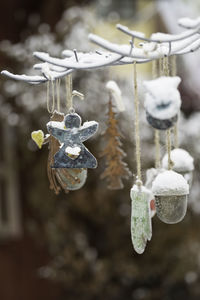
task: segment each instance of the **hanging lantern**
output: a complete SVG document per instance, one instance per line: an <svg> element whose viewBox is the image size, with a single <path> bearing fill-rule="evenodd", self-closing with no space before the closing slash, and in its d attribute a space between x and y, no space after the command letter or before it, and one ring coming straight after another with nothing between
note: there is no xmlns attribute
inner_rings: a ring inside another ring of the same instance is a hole
<svg viewBox="0 0 200 300"><path fill-rule="evenodd" d="M156 211L159 218L165 223L170 224L174 224L180 222L184 217L186 213L187 207L187 200L189 192L189 186L187 182L183 176L171 170L167 170L159 174L153 182L152 187L152 192L154 193L156 204Z"/></svg>
<svg viewBox="0 0 200 300"><path fill-rule="evenodd" d="M170 156L173 163L173 165L172 169L176 172L184 176L190 187L191 187L193 175L192 176L192 172L194 169L194 160L192 156L185 150L180 148L177 148L172 150ZM162 160L162 167L165 169L169 168L168 167L168 156L166 153Z"/></svg>
<svg viewBox="0 0 200 300"><path fill-rule="evenodd" d="M171 128L177 121L178 117L178 113L180 109L181 101L180 94L177 88L181 80L179 77L167 77L163 76L153 80L143 82L147 92L145 96L145 102L146 116L147 120L152 127L159 130L165 130Z"/></svg>

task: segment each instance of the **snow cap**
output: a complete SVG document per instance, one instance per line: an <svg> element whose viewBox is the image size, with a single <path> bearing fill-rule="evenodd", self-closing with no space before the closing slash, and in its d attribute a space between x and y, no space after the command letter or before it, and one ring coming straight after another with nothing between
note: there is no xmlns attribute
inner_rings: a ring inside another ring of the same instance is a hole
<svg viewBox="0 0 200 300"><path fill-rule="evenodd" d="M111 80L107 82L106 87L110 92L113 96L114 99L116 103L117 109L121 112L125 111L125 107L121 96L121 91L119 87L116 82Z"/></svg>
<svg viewBox="0 0 200 300"><path fill-rule="evenodd" d="M153 192L155 196L166 196L175 195L173 196L185 195L189 194L189 186L187 182L182 175L179 174L171 170L168 170L164 172L159 174L153 182L152 187L152 192Z"/></svg>
<svg viewBox="0 0 200 300"><path fill-rule="evenodd" d="M174 164L173 166L173 170L177 172L185 173L194 170L194 160L192 156L185 150L180 148L176 148L171 151L171 159ZM168 168L168 154L166 153L162 160L162 167L166 169Z"/></svg>
<svg viewBox="0 0 200 300"><path fill-rule="evenodd" d="M145 108L152 117L163 120L172 118L172 117L176 116L180 109L181 103L180 93L177 88L181 80L179 76L171 77L162 76L154 80L148 81L144 81L143 84L147 92L145 96L145 102L144 104Z"/></svg>

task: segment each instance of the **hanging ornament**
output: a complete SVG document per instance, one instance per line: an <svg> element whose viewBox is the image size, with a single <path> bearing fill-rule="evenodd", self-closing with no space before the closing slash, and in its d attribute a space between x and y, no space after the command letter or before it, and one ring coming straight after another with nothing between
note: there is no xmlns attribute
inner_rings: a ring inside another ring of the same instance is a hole
<svg viewBox="0 0 200 300"><path fill-rule="evenodd" d="M189 185L190 187L192 183L192 172L194 169L194 160L192 156L185 150L180 148L176 148L171 151L171 159L173 163L173 165L172 169L176 172L184 176ZM166 153L162 160L162 167L165 169L167 169L168 165L168 156Z"/></svg>
<svg viewBox="0 0 200 300"><path fill-rule="evenodd" d="M144 251L148 240L150 241L152 236L151 213L150 204L153 199L153 195L150 190L143 186L142 182L141 169L141 153L140 138L139 115L139 103L137 85L137 78L136 63L134 63L134 97L135 133L136 158L137 172L137 178L136 182L133 186L130 193L131 201L131 236L133 247L138 254L142 254Z"/></svg>
<svg viewBox="0 0 200 300"><path fill-rule="evenodd" d="M181 101L180 94L177 88L181 80L179 77L169 77L163 76L153 80L143 82L147 92L145 98L145 104L146 114L147 120L152 127L159 130L165 130L171 128L177 122L178 114L180 109Z"/></svg>
<svg viewBox="0 0 200 300"><path fill-rule="evenodd" d="M183 176L171 170L167 170L159 174L153 182L152 187L152 191L155 197L156 205L156 211L159 218L165 223L170 224L174 224L180 222L184 217L186 213L187 207L187 200L189 192L189 186L187 182Z"/></svg>
<svg viewBox="0 0 200 300"><path fill-rule="evenodd" d="M41 140L41 135L43 138L43 145L48 143L49 152L48 156L47 165L47 173L50 184L50 188L57 194L61 191L61 187L66 193L70 190L77 190L81 188L85 183L87 176L87 169L79 168L81 169L58 169L60 168L55 169L51 168L54 161L54 156L59 150L60 144L56 138L51 135L46 135L45 137L42 130L34 131L31 135L33 140L35 141L39 148L41 148L40 143L37 142ZM51 117L51 121L62 122L64 118L64 114L54 111Z"/></svg>
<svg viewBox="0 0 200 300"><path fill-rule="evenodd" d="M108 115L107 128L104 135L107 140L106 146L100 155L106 159L106 167L105 171L101 175L102 179L106 178L109 184L108 187L110 189L122 189L123 185L122 178L130 178L131 174L126 163L121 160L126 156L126 155L121 148L122 144L120 140L120 134L118 129L117 122L115 115L113 111L111 97L108 104Z"/></svg>
<svg viewBox="0 0 200 300"><path fill-rule="evenodd" d="M39 131L34 131L31 133L31 137L37 145L39 148L40 149L41 149L44 142L44 134L42 130L37 130Z"/></svg>
<svg viewBox="0 0 200 300"><path fill-rule="evenodd" d="M48 132L52 135L58 140L60 144L60 148L58 152L54 156L54 162L51 167L54 168L97 168L97 163L96 159L88 150L82 143L87 140L94 135L98 128L98 123L95 121L85 122L81 127L81 117L76 113L70 113L65 116L64 122L55 122L51 121L47 123L47 128Z"/></svg>
<svg viewBox="0 0 200 300"><path fill-rule="evenodd" d="M150 201L151 201L153 197L152 192L143 186L139 187L136 183L132 188L130 193L132 206L131 204L131 235L133 246L135 250L138 254L142 254L144 252L146 245L147 241L150 241L152 236L151 214L150 205Z"/></svg>
<svg viewBox="0 0 200 300"><path fill-rule="evenodd" d="M152 184L155 179L157 176L159 174L165 170L161 168L157 169L155 168L151 168L146 171L146 178L145 187L151 191L152 187ZM152 192L152 198L150 199L150 203L151 217L154 217L156 213L155 198Z"/></svg>

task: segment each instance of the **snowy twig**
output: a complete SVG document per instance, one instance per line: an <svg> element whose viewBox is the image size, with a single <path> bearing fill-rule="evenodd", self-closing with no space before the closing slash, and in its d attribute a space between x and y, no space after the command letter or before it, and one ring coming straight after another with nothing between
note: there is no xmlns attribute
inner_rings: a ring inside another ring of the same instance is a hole
<svg viewBox="0 0 200 300"><path fill-rule="evenodd" d="M146 63L152 60L162 58L166 56L177 55L181 55L195 51L200 48L200 18L193 20L187 18L179 20L179 24L190 29L176 35L160 33L153 33L150 38L146 38L143 33L130 30L129 28L120 24L117 25L117 29L132 37L130 44L122 45L112 43L94 34L90 34L89 37L90 41L105 49L104 51L100 50L88 53L79 52L75 49L73 50L65 50L61 53L65 58L59 58L51 57L48 53L40 52L34 52L34 56L45 63L34 64L34 69L39 70L42 75L29 76L25 75L16 75L4 70L0 73L14 79L24 81L33 84L37 84L58 79L68 75L75 70L83 70L98 69L102 67L122 65L137 63ZM135 47L133 41L136 38L145 42L141 44L142 48Z"/></svg>

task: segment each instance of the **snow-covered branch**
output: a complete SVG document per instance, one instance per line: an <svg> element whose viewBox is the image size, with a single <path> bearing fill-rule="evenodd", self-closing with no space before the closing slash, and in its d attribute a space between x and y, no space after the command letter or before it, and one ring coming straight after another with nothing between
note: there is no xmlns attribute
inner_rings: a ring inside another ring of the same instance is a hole
<svg viewBox="0 0 200 300"><path fill-rule="evenodd" d="M113 43L94 34L89 34L89 40L104 49L93 52L85 53L74 50L64 50L62 54L64 58L58 58L50 56L48 53L42 52L34 52L33 55L44 63L36 64L32 67L40 71L40 75L31 76L23 75L16 75L4 70L0 73L11 78L28 82L32 84L37 84L45 82L49 80L54 80L66 76L76 70L83 70L98 69L102 67L132 64L133 62L140 63L144 63L167 56L176 55L181 55L196 51L200 48L200 27L199 22L200 18L193 20L186 18L180 20L179 23L182 27L190 28L179 34L153 33L150 38L146 38L143 33L130 30L129 28L120 24L118 24L116 28L133 39L129 44L121 45ZM144 41L140 48L134 46L134 39L136 38Z"/></svg>

